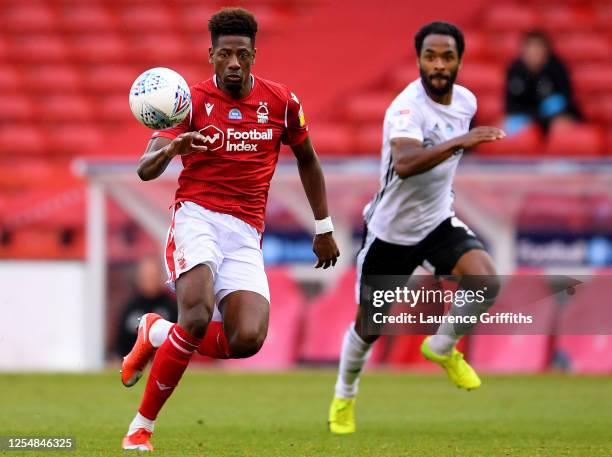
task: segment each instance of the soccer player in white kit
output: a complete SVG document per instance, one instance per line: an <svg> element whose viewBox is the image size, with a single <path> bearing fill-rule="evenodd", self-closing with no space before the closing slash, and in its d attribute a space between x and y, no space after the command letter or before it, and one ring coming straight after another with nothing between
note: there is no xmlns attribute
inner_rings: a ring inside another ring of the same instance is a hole
<svg viewBox="0 0 612 457"><path fill-rule="evenodd" d="M434 22L422 27L414 37L420 78L409 84L395 99L387 110L384 120L380 190L364 210L366 228L362 247L357 256L357 300L360 304L355 321L348 328L344 337L334 398L329 411L329 428L333 433L351 433L355 431L354 407L360 375L378 335L367 334L361 280L365 275L410 275L417 266L422 265L436 275L449 275L472 278L467 287L487 290L484 302L471 301L461 307L451 306L450 314L479 315L491 306L500 287L492 260L472 231L454 215L452 183L463 150L479 144L504 138L504 132L495 127L478 127L470 130L470 124L476 111L476 98L469 90L454 83L460 68L465 45L463 35L456 26L443 22ZM473 389L479 387L481 381L455 346L461 336L470 331L469 327L442 323L435 334L424 340L421 350L425 358L441 365L458 388Z"/></svg>

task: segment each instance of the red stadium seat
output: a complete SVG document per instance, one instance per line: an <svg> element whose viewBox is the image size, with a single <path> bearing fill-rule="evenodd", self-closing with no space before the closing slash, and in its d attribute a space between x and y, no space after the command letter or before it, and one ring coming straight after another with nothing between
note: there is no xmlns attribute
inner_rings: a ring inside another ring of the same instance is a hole
<svg viewBox="0 0 612 457"><path fill-rule="evenodd" d="M15 61L22 62L32 62L38 64L50 62L58 62L66 60L69 56L69 50L63 38L56 35L27 35L14 37L7 51L8 56Z"/></svg>
<svg viewBox="0 0 612 457"><path fill-rule="evenodd" d="M96 126L64 126L53 129L49 134L49 147L54 153L61 154L85 155L95 153L99 154L104 152L103 146L104 136L103 132Z"/></svg>
<svg viewBox="0 0 612 457"><path fill-rule="evenodd" d="M47 145L46 138L42 131L38 128L27 124L4 124L0 126L0 150L2 154L17 155L41 154L45 152Z"/></svg>
<svg viewBox="0 0 612 457"><path fill-rule="evenodd" d="M136 121L131 113L128 101L127 92L124 94L111 95L101 98L99 110L101 116L101 120L111 123L120 123L128 121Z"/></svg>
<svg viewBox="0 0 612 457"><path fill-rule="evenodd" d="M544 371L548 365L550 357L550 344L551 338L547 335L472 335L470 339L470 359L473 365L478 371L502 373L536 373Z"/></svg>
<svg viewBox="0 0 612 457"><path fill-rule="evenodd" d="M385 112L393 99L393 96L385 92L372 92L370 93L362 93L351 96L346 102L346 108L348 117L355 122L381 122L384 118Z"/></svg>
<svg viewBox="0 0 612 457"><path fill-rule="evenodd" d="M265 343L259 352L255 356L245 359L229 360L223 364L232 368L268 370L280 370L292 368L297 361L299 337L305 309L305 300L300 287L285 268L266 269L271 295L269 328Z"/></svg>
<svg viewBox="0 0 612 457"><path fill-rule="evenodd" d="M84 62L93 63L106 64L124 61L128 58L129 54L128 52L129 48L123 38L115 34L89 34L79 36L79 39L73 42L73 52L75 58Z"/></svg>
<svg viewBox="0 0 612 457"><path fill-rule="evenodd" d="M353 140L351 131L346 125L340 124L311 124L309 128L312 141L316 151L322 155L349 155L353 154L352 147Z"/></svg>
<svg viewBox="0 0 612 457"><path fill-rule="evenodd" d="M114 65L101 65L92 67L87 70L85 74L85 80L87 88L93 92L106 94L111 93L115 93L122 94L125 98L135 78L145 69L137 70L136 67L116 64Z"/></svg>
<svg viewBox="0 0 612 457"><path fill-rule="evenodd" d="M612 128L608 128L607 131L608 129L606 136L606 143L604 147L604 153L607 155L612 155ZM609 127L612 127L612 125L609 125Z"/></svg>
<svg viewBox="0 0 612 457"><path fill-rule="evenodd" d="M8 46L7 41L4 36L0 36L0 62L4 62L6 59L8 54L8 50L9 44Z"/></svg>
<svg viewBox="0 0 612 457"><path fill-rule="evenodd" d="M22 86L23 79L23 75L15 67L7 65L0 65L0 92L10 92L19 90Z"/></svg>
<svg viewBox="0 0 612 457"><path fill-rule="evenodd" d="M94 110L90 101L86 98L74 95L55 95L41 100L40 105L41 114L42 118L49 121L62 122L80 122L87 121L93 118Z"/></svg>
<svg viewBox="0 0 612 457"><path fill-rule="evenodd" d="M597 126L585 124L577 124L563 123L552 127L550 132L547 145L545 151L546 155L559 156L588 157L601 155L603 151L603 137L600 128Z"/></svg>
<svg viewBox="0 0 612 457"><path fill-rule="evenodd" d="M80 73L73 67L66 65L49 65L38 67L31 67L25 74L25 83L27 88L35 92L52 93L72 92L79 91L82 87L82 78Z"/></svg>
<svg viewBox="0 0 612 457"><path fill-rule="evenodd" d="M144 33L132 44L132 61L148 62L148 66L169 66L168 62L184 61L185 57L191 55L189 43L186 42L181 35L164 33Z"/></svg>
<svg viewBox="0 0 612 457"><path fill-rule="evenodd" d="M491 59L492 59L505 67L512 61L518 57L520 49L521 37L521 33L514 31L509 31L502 33L492 31L487 37L488 39L488 44L491 50Z"/></svg>
<svg viewBox="0 0 612 457"><path fill-rule="evenodd" d="M279 31L286 27L287 27L288 17L282 10L282 1L277 5L266 4L266 2L262 2L258 5L253 5L252 11L256 18L260 28L270 32Z"/></svg>
<svg viewBox="0 0 612 457"><path fill-rule="evenodd" d="M57 18L53 10L45 3L22 2L10 5L3 5L3 11L1 17L2 28L10 32L27 34L53 31L57 26Z"/></svg>
<svg viewBox="0 0 612 457"><path fill-rule="evenodd" d="M103 4L98 4L86 2L82 4L76 3L71 3L67 5L61 5L60 21L62 28L70 32L88 33L97 32L108 32L118 29L117 19L111 10L110 10Z"/></svg>
<svg viewBox="0 0 612 457"><path fill-rule="evenodd" d="M6 221L7 225L17 227L57 228L70 227L82 227L84 220L84 187L80 184L67 185L51 190L43 186L39 186L30 189L11 201L8 211L10 216Z"/></svg>
<svg viewBox="0 0 612 457"><path fill-rule="evenodd" d="M585 373L595 374L612 373L612 335L562 335L557 336L556 343L556 355L560 362L567 365L567 368L574 373L587 374Z"/></svg>
<svg viewBox="0 0 612 457"><path fill-rule="evenodd" d="M382 122L380 122L367 125L357 128L354 132L355 141L354 143L355 153L365 155L370 155L375 156L380 155L382 144Z"/></svg>
<svg viewBox="0 0 612 457"><path fill-rule="evenodd" d="M498 93L486 93L483 95L477 97L477 108L476 119L480 125L484 124L489 125L497 123L504 115L504 103L503 96Z"/></svg>
<svg viewBox="0 0 612 457"><path fill-rule="evenodd" d="M572 72L572 78L575 84L577 92L584 94L599 94L612 92L612 64L608 63L609 64L593 64L576 66Z"/></svg>
<svg viewBox="0 0 612 457"><path fill-rule="evenodd" d="M612 53L612 43L604 38L600 33L583 33L566 35L558 37L555 43L555 47L561 57L568 61L571 65L589 62L599 62L604 63L608 62Z"/></svg>
<svg viewBox="0 0 612 457"><path fill-rule="evenodd" d="M596 20L596 24L599 26L600 30L609 32L612 28L612 4L604 1L597 5L594 12Z"/></svg>
<svg viewBox="0 0 612 457"><path fill-rule="evenodd" d="M183 76L183 77L190 86L194 85L204 80L208 79L211 75L211 69L207 66L201 66L191 65L184 63L182 65L178 65L173 69Z"/></svg>
<svg viewBox="0 0 612 457"><path fill-rule="evenodd" d="M556 347L558 356L567 363L570 370L577 373L612 373L612 337L609 333L610 323L612 319L612 309L605 301L605 297L609 297L612 291L612 276L596 276L589 283L578 285L569 302L563 308L559 322L558 335Z"/></svg>
<svg viewBox="0 0 612 457"><path fill-rule="evenodd" d="M542 23L543 28L551 33L579 31L587 31L592 30L596 20L593 10L587 5L561 5L557 4L553 7L547 7L541 12L545 19Z"/></svg>
<svg viewBox="0 0 612 457"><path fill-rule="evenodd" d="M500 32L517 32L530 30L536 27L541 22L538 13L534 10L530 8L528 4L500 4L502 5L491 4L487 9L482 23L489 31L497 33Z"/></svg>
<svg viewBox="0 0 612 457"><path fill-rule="evenodd" d="M606 124L612 124L612 91L609 95L597 96L592 96L581 100L580 106L587 120L599 122Z"/></svg>
<svg viewBox="0 0 612 457"><path fill-rule="evenodd" d="M126 3L119 13L121 19L122 27L127 30L138 32L142 31L147 32L154 30L167 32L175 28L175 23L176 19L173 13L174 8L167 8L161 4L150 3L136 4Z"/></svg>
<svg viewBox="0 0 612 457"><path fill-rule="evenodd" d="M32 121L35 117L35 106L31 99L27 96L10 93L2 95L2 103L0 103L0 119L11 122L14 121Z"/></svg>
<svg viewBox="0 0 612 457"><path fill-rule="evenodd" d="M464 36L466 45L463 59L466 62L473 62L483 60L489 60L491 52L490 43L487 36L481 32L472 30L464 31Z"/></svg>
<svg viewBox="0 0 612 457"><path fill-rule="evenodd" d="M483 330L480 323L475 327L474 334L470 338L470 347L469 354L471 362L477 370L496 372L537 372L542 371L547 367L550 355L550 334L553 330L556 302L549 287L542 276L516 275L511 277L503 284L496 302L491 309L491 313L515 312L533 316L534 322L533 327L525 327L530 331L534 331L532 335L519 333L513 334L477 334ZM511 333L511 327L506 329L498 328L493 331Z"/></svg>
<svg viewBox="0 0 612 457"><path fill-rule="evenodd" d="M419 78L419 72L415 61L411 61L394 68L390 75L390 79L388 83L389 89L397 91L401 90L409 84L415 80Z"/></svg>
<svg viewBox="0 0 612 457"><path fill-rule="evenodd" d="M78 184L79 180L72 172L67 164L63 161L51 160L40 160L40 157L22 157L18 160L15 160L15 155L0 162L0 187L5 188L14 188L20 190L37 187L43 185L45 189L53 189L62 188L68 185Z"/></svg>
<svg viewBox="0 0 612 457"><path fill-rule="evenodd" d="M201 32L205 30L209 19L216 11L215 7L211 5L201 4L191 4L189 5L185 5L179 12L178 20L181 26L190 31Z"/></svg>
<svg viewBox="0 0 612 457"><path fill-rule="evenodd" d="M539 127L533 126L527 128L521 132L512 136L507 137L502 140L479 145L476 151L479 155L486 156L532 156L536 157L542 155L544 148L544 143L542 134Z"/></svg>
<svg viewBox="0 0 612 457"><path fill-rule="evenodd" d="M312 362L336 362L339 357L343 337L350 322L352 322L356 313L355 294L355 269L350 269L343 273L334 285L328 290L314 300L308 307L304 321L303 337L300 354L302 360Z"/></svg>
<svg viewBox="0 0 612 457"><path fill-rule="evenodd" d="M503 67L497 65L474 62L466 63L460 69L458 81L460 84L464 85L478 96L487 93L497 95L501 98L505 85L505 75Z"/></svg>

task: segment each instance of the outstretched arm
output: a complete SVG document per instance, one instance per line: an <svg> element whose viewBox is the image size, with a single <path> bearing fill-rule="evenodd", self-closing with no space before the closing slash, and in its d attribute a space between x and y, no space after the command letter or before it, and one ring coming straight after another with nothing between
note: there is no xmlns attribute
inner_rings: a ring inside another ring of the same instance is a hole
<svg viewBox="0 0 612 457"><path fill-rule="evenodd" d="M431 147L424 147L422 142L416 139L404 138L396 138L391 140L391 151L396 174L402 179L423 173L433 168L453 155L456 151L467 148L470 148L484 142L494 141L505 137L505 133L500 129L493 127L476 127L466 134Z"/></svg>
<svg viewBox="0 0 612 457"><path fill-rule="evenodd" d="M314 217L316 221L324 221L328 220L331 226L327 205L325 183L324 178L318 157L313 147L309 137L308 137L301 143L291 147L293 152L296 157L301 181L308 200L313 212ZM317 257L318 261L315 268L323 267L325 269L336 264L337 259L340 254L333 236L333 228L329 227L329 229L322 228L323 233L316 233L313 243L313 251Z"/></svg>
<svg viewBox="0 0 612 457"><path fill-rule="evenodd" d="M138 164L137 172L139 177L144 181L152 180L160 176L165 170L174 156L179 155L184 155L196 152L205 152L208 148L195 142L203 142L204 138L199 132L187 132L179 135L172 140L165 137L157 137L150 140L145 151Z"/></svg>

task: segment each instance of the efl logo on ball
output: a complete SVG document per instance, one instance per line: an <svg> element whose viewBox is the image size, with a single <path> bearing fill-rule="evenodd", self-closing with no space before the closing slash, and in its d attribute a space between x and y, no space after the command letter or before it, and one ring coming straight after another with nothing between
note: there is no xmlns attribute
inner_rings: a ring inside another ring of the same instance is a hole
<svg viewBox="0 0 612 457"><path fill-rule="evenodd" d="M151 129L160 130L174 127L184 120L191 110L191 96L189 88L184 78L176 72L167 68L159 67L145 71L136 79L131 88L129 98L130 109L137 120Z"/></svg>

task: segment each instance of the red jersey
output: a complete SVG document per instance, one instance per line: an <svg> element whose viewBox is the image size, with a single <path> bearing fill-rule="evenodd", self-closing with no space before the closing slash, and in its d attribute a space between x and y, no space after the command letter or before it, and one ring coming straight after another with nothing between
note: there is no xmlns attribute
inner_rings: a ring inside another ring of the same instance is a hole
<svg viewBox="0 0 612 457"><path fill-rule="evenodd" d="M184 168L179 176L175 202L188 201L196 203L212 211L229 214L242 220L263 232L265 210L270 184L277 162L281 143L293 146L301 143L308 137L308 131L300 102L286 86L257 77L252 76L252 90L244 98L236 100L223 92L216 84L216 76L191 87L192 105L191 115L176 127L154 132L153 137L164 137L172 139L184 132L197 131L203 134L208 150L204 153L193 153L181 157Z"/></svg>

